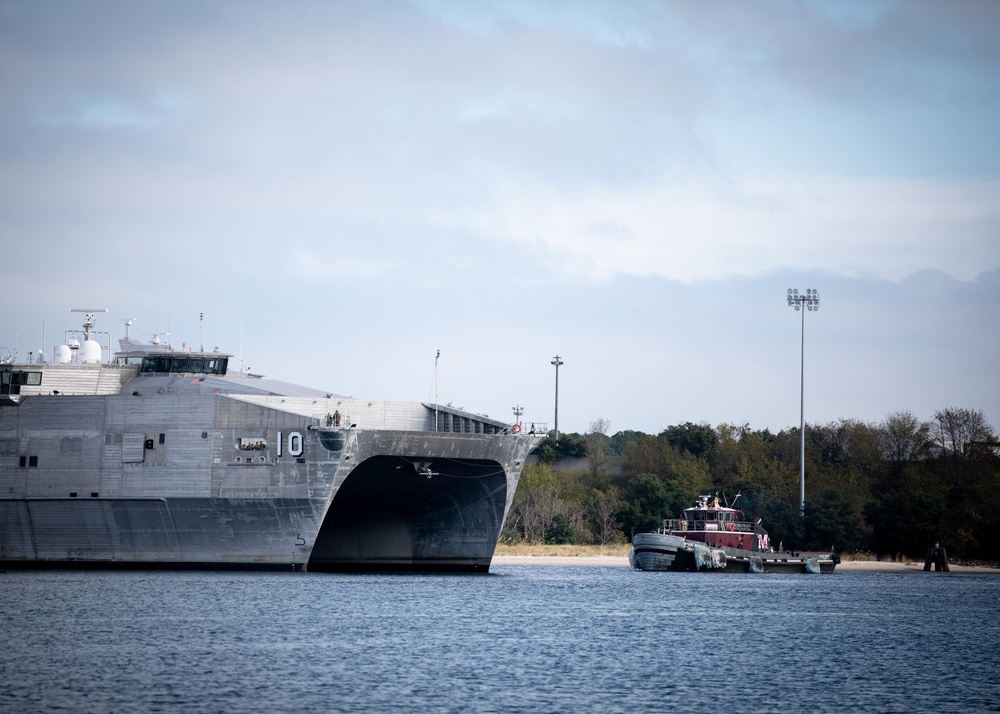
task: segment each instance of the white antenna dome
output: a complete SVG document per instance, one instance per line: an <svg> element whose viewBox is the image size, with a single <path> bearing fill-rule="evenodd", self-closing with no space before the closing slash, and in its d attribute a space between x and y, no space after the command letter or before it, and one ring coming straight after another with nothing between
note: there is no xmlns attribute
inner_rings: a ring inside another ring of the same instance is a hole
<svg viewBox="0 0 1000 714"><path fill-rule="evenodd" d="M97 341L89 339L83 342L81 349L81 361L85 364L99 363L101 359L101 346Z"/></svg>
<svg viewBox="0 0 1000 714"><path fill-rule="evenodd" d="M72 358L72 350L69 345L64 344L56 346L54 353L54 359L57 364L69 364Z"/></svg>

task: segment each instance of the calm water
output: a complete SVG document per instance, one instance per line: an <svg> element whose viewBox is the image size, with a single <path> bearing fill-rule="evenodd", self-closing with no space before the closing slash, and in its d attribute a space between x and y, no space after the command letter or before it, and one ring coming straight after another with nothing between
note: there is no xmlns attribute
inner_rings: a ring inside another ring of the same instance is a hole
<svg viewBox="0 0 1000 714"><path fill-rule="evenodd" d="M841 572L830 576L724 575L644 573L620 567L495 566L490 576L408 576L301 574L15 572L0 573L0 710L13 712L240 711L383 711L393 706L416 712L600 712L679 711L941 712L1000 711L1000 575Z"/></svg>

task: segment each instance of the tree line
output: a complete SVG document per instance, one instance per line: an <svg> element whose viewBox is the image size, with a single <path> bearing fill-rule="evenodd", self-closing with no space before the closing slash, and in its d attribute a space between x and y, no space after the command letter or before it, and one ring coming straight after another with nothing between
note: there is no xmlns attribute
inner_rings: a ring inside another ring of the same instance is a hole
<svg viewBox="0 0 1000 714"><path fill-rule="evenodd" d="M908 412L895 412L877 424L845 418L825 425L805 425L806 496L804 514L799 511L800 433L798 427L774 433L745 425L690 423L669 426L657 435L625 430L608 436L610 424L603 418L591 423L588 434L560 434L557 443L551 434L535 452L539 462L525 467L501 537L505 542L586 543L605 544L630 542L632 534L656 530L666 518L675 518L701 494L716 494L744 510L748 520L761 519L773 542L795 550L833 549L838 552L919 558L937 541L955 558L1000 561L1000 444L982 411L952 408L938 410L928 422ZM561 467L573 458L585 465L575 470Z"/></svg>

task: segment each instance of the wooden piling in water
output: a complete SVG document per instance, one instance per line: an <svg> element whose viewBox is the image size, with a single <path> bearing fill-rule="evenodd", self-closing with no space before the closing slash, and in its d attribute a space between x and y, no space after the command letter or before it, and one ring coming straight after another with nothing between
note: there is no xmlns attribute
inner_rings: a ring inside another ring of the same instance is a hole
<svg viewBox="0 0 1000 714"><path fill-rule="evenodd" d="M923 571L930 571L933 562L935 572L951 572L945 547L940 547L939 543L935 543L934 547L928 548Z"/></svg>

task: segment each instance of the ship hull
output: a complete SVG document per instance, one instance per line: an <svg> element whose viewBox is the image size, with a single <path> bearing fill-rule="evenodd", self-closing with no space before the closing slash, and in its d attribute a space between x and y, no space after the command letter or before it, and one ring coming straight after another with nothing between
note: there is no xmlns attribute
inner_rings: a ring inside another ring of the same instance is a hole
<svg viewBox="0 0 1000 714"><path fill-rule="evenodd" d="M712 548L701 542L674 535L655 533L635 534L629 557L630 564L638 570L678 572L833 573L839 560L833 553L798 553L757 551L726 547Z"/></svg>
<svg viewBox="0 0 1000 714"><path fill-rule="evenodd" d="M230 395L205 390L183 395L165 389L122 396L30 397L0 408L0 438L8 453L0 462L0 568L128 568L309 571L487 572L527 454L538 444L538 437L499 433L445 433L408 428L362 428L358 417L335 427L316 417L349 405L348 400ZM368 421L407 423L418 419L427 406L404 403L364 403L374 414Z"/></svg>

